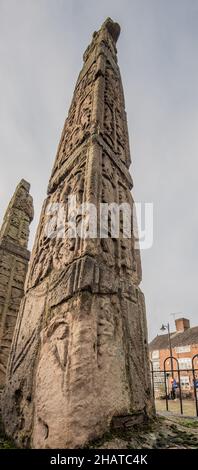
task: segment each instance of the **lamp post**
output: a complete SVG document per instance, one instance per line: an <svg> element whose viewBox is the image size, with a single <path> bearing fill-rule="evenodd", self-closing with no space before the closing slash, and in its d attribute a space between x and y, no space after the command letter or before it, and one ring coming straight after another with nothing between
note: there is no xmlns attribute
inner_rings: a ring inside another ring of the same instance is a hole
<svg viewBox="0 0 198 470"><path fill-rule="evenodd" d="M174 378L173 367L173 363L172 348L170 332L170 326L169 321L166 325L164 324L163 323L160 329L162 331L168 330L166 331L168 331L168 335L169 347L170 352L171 366L172 378Z"/></svg>

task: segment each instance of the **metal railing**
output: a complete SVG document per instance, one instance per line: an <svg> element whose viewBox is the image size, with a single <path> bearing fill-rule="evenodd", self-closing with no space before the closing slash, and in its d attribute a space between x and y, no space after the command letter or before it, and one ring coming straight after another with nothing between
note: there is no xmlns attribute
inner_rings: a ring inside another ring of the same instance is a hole
<svg viewBox="0 0 198 470"><path fill-rule="evenodd" d="M169 411L169 402L170 394L168 393L167 382L167 378L171 375L172 379L172 383L174 381L176 376L178 380L177 383L177 389L179 392L180 407L180 411L182 415L184 414L183 405L182 389L181 378L181 372L186 372L192 375L193 381L194 398L196 415L198 418L198 380L196 377L196 370L198 373L198 368L195 367L195 359L198 358L198 353L192 357L192 368L184 369L179 367L179 362L177 358L173 356L169 356L165 358L163 365L163 370L154 370L152 361L150 361L150 369L152 381L152 391L154 400L156 399L155 386L155 378L156 374L161 374L164 378L164 385L166 405L166 410ZM171 368L167 369L167 361L169 360L171 364ZM173 361L177 362L176 363L176 370L173 366Z"/></svg>

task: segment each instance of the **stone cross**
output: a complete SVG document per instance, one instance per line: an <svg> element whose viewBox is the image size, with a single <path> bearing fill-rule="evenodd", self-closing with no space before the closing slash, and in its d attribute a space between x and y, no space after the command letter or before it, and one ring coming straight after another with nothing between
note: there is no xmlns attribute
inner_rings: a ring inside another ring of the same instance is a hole
<svg viewBox="0 0 198 470"><path fill-rule="evenodd" d="M15 325L21 300L24 293L24 286L30 254L27 249L29 234L29 225L33 218L33 207L32 198L29 194L30 186L25 180L21 180L17 187L6 211L0 233L0 387L3 387L5 382L6 368L12 340Z"/></svg>
<svg viewBox="0 0 198 470"><path fill-rule="evenodd" d="M84 63L77 82L68 116L65 122L48 188L48 194L44 203L30 262L25 296L22 303L10 357L4 404L4 422L7 433L15 439L19 446L30 446L38 448L72 448L84 446L90 441L101 436L112 426L127 426L146 420L152 409L148 359L147 333L144 298L139 286L141 279L141 266L139 250L135 247L133 229L130 237L108 238L108 231L102 238L98 232L96 237L68 236L68 225L59 226L55 216L56 208L63 207L67 215L70 195L75 196L78 205L90 203L100 211L100 203L114 203L120 205L127 202L133 212L132 181L129 171L130 160L129 141L123 91L117 59L116 42L120 32L120 26L108 18L99 31L94 33L92 41L84 54ZM82 222L83 215L78 213L78 223Z"/></svg>

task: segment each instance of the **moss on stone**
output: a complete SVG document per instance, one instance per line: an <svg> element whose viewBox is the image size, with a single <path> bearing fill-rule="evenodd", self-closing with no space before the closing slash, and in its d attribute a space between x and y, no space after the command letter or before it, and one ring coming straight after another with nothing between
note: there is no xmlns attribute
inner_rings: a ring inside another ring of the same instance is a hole
<svg viewBox="0 0 198 470"><path fill-rule="evenodd" d="M12 449L16 448L16 447L13 441L7 437L4 431L3 424L0 416L0 449Z"/></svg>

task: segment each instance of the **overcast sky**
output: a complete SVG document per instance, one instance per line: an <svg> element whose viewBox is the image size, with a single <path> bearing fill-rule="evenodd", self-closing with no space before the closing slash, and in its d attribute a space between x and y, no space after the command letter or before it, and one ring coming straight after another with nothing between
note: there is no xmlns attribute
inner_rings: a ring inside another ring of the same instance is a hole
<svg viewBox="0 0 198 470"><path fill-rule="evenodd" d="M98 29L107 16L120 23L122 29L118 44L119 63L124 86L132 159L131 171L134 181L134 196L137 201L154 202L154 241L152 249L142 252L143 278L142 288L145 294L150 339L158 333L162 322L170 321L173 329L173 319L170 312L180 312L191 320L192 326L198 324L198 260L197 251L198 229L198 197L197 193L198 177L198 0L0 0L0 156L1 160L0 183L0 220L16 186L22 177L30 182L35 208L35 218L31 228L31 244L33 239L62 128L70 104L75 83L82 64L82 54L90 41L93 31Z"/></svg>

